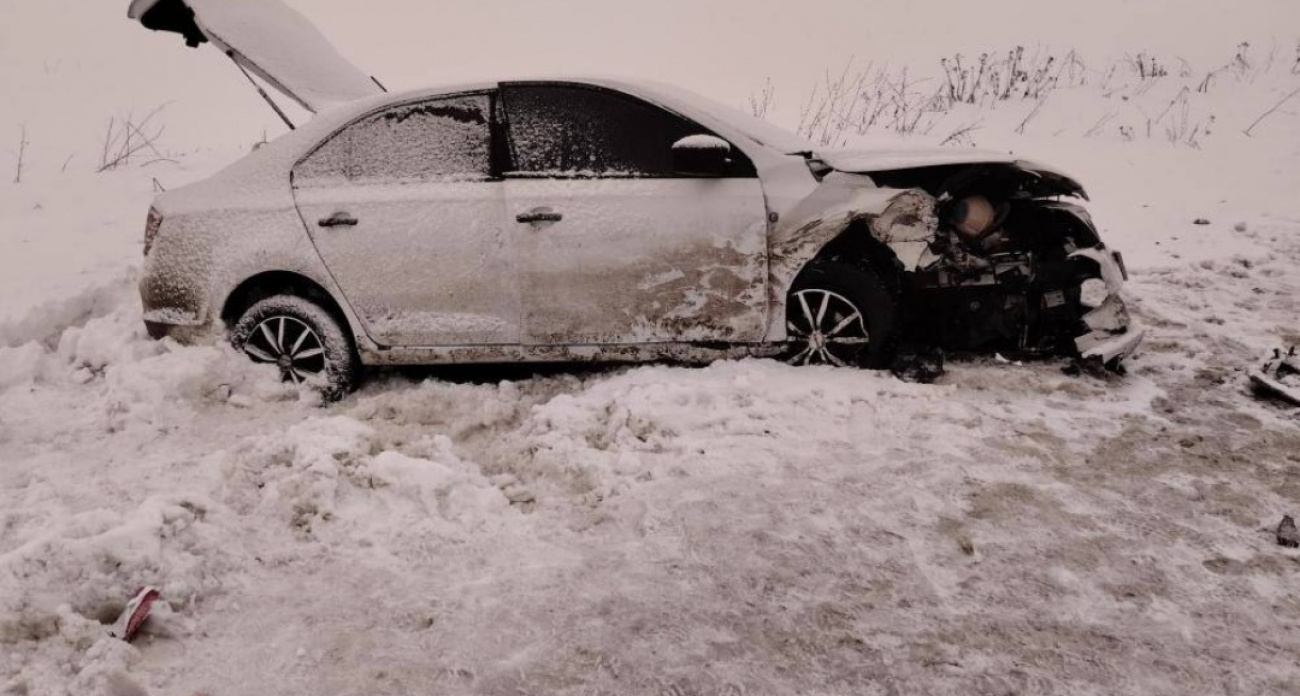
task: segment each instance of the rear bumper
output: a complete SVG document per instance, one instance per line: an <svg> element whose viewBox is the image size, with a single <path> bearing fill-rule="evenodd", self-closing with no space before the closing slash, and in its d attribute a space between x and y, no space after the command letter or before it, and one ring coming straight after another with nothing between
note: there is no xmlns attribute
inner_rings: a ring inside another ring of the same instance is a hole
<svg viewBox="0 0 1300 696"><path fill-rule="evenodd" d="M159 272L154 259L150 259L139 284L144 323L150 337L159 340L167 337L186 342L201 334L206 334L212 323L206 297L199 284L183 281L177 274Z"/></svg>
<svg viewBox="0 0 1300 696"><path fill-rule="evenodd" d="M149 337L155 340L170 338L179 342L187 344L197 342L200 338L211 334L212 325L208 323L178 323L170 321L159 321L146 316L144 324Z"/></svg>

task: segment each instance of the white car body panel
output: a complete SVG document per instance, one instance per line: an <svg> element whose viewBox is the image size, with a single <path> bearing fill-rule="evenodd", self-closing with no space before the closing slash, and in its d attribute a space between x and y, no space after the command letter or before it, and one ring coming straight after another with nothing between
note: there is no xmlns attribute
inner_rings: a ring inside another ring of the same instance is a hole
<svg viewBox="0 0 1300 696"><path fill-rule="evenodd" d="M505 224L505 184L489 178L491 100L482 91L441 98L406 100L364 113L340 132L331 135L296 166L293 173L294 192L304 223L323 260L370 337L380 346L514 344L519 343L519 310L517 234ZM331 224L334 217L346 218L347 224Z"/></svg>
<svg viewBox="0 0 1300 696"><path fill-rule="evenodd" d="M302 227L301 219L292 205L252 205L226 209L217 214L210 211L179 212L168 216L145 263L141 284L145 321L195 329L211 326L219 319L225 301L240 284L260 274L271 272L286 272L309 279L337 298L341 296ZM355 317L348 313L349 322L357 326ZM348 305L341 303L346 313Z"/></svg>
<svg viewBox="0 0 1300 696"><path fill-rule="evenodd" d="M381 346L519 344L520 310L517 277L517 232L504 224L505 186L502 182L452 182L380 186L347 185L301 188L296 191L299 210L321 257L369 336ZM342 211L355 217L358 225L323 228L318 222Z"/></svg>
<svg viewBox="0 0 1300 696"><path fill-rule="evenodd" d="M767 325L767 223L762 188L758 178L683 179L559 179L511 178L505 184L510 220L542 207L563 215L561 221L518 224L524 342L531 345L630 344L688 341L761 342Z"/></svg>
<svg viewBox="0 0 1300 696"><path fill-rule="evenodd" d="M787 209L772 232L769 244L771 262L769 272L769 302L774 308L766 340L783 342L787 337L785 314L786 297L800 270L830 241L841 234L854 222L882 214L903 191L879 188L866 176L833 172L796 204ZM787 187L797 189L799 184L791 182Z"/></svg>

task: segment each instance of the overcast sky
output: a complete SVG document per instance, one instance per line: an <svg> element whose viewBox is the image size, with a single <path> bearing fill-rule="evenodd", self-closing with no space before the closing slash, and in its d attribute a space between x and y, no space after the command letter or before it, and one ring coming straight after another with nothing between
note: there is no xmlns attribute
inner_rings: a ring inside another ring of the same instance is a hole
<svg viewBox="0 0 1300 696"><path fill-rule="evenodd" d="M371 0L362 6L352 0L290 0L310 16L354 59L405 84L519 70L604 71L643 74L744 94L753 82L768 74L781 81L800 81L851 56L881 60L935 59L940 51L971 51L1019 44L1176 53L1219 53L1242 37L1257 38L1272 35L1290 18L1286 32L1300 35L1300 3L1293 0L978 0L656 0L652 2L608 0ZM1208 46L1207 33L1221 38Z"/></svg>
<svg viewBox="0 0 1300 696"><path fill-rule="evenodd" d="M850 59L934 67L941 55L1026 45L1079 50L1102 61L1145 49L1208 66L1228 59L1240 39L1277 47L1283 58L1294 60L1300 29L1300 0L952 0L435 0L288 0L322 29L348 58L396 89L483 78L561 73L643 76L674 82L740 106L770 76L777 88L778 103L786 114L795 109L818 76ZM34 131L33 148L71 149L94 141L110 114L167 104L168 142L175 147L250 142L277 122L223 57L210 50L186 50L178 36L148 33L125 18L128 0L0 0L0 135L26 121Z"/></svg>

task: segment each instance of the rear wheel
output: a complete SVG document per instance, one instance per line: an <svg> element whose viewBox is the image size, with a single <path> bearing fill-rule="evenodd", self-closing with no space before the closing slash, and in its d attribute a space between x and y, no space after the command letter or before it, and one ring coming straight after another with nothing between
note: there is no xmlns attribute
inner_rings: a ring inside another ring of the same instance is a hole
<svg viewBox="0 0 1300 696"><path fill-rule="evenodd" d="M307 299L289 295L278 295L261 300L246 310L231 332L232 344L256 363L276 365L284 381L300 384L318 380L323 382L323 394L330 399L340 398L356 385L360 364L354 346L341 325L329 312Z"/></svg>
<svg viewBox="0 0 1300 696"><path fill-rule="evenodd" d="M808 266L796 280L787 301L787 328L790 344L787 361L794 365L823 364L881 369L889 367L897 347L898 331L898 301L896 296L872 269L840 262L820 261Z"/></svg>

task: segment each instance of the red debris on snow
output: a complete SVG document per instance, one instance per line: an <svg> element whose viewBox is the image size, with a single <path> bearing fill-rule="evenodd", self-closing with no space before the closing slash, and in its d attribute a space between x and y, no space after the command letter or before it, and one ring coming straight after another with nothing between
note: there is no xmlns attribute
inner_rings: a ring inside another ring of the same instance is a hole
<svg viewBox="0 0 1300 696"><path fill-rule="evenodd" d="M125 641L130 642L148 617L153 603L160 597L160 592L156 587L146 586L137 591L134 597L130 600L111 631L111 635Z"/></svg>

